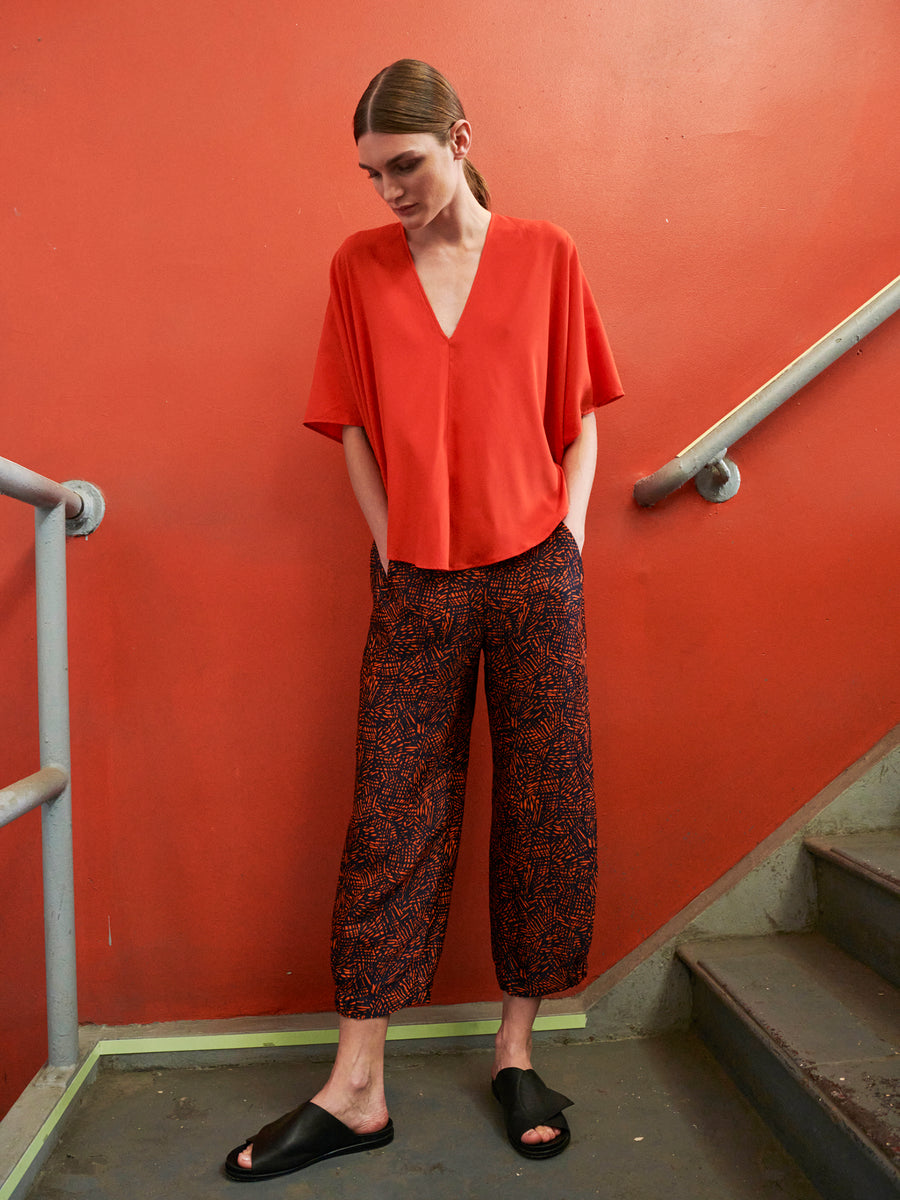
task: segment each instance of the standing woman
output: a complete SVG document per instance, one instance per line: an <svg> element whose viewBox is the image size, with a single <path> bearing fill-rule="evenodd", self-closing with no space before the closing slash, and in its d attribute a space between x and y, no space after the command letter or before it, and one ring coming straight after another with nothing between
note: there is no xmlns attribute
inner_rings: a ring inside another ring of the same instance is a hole
<svg viewBox="0 0 900 1200"><path fill-rule="evenodd" d="M372 79L355 112L354 129L360 164L397 220L350 237L333 257L330 296L305 424L342 442L352 488L374 539L370 565L374 607L362 666L355 796L335 903L331 952L341 1036L331 1077L313 1099L269 1125L227 1158L228 1176L244 1180L275 1177L329 1157L386 1145L393 1137L382 1081L388 1016L405 1007L427 1004L443 940L458 844L475 689L482 654L493 751L490 899L493 958L504 998L492 1075L512 1147L527 1157L552 1157L570 1141L562 1109L572 1102L545 1086L531 1066L531 1031L542 996L577 985L584 977L595 909L596 829L585 660L581 551L596 457L595 409L622 394L605 335L571 238L554 225L491 214L486 183L468 159L472 132L457 96L443 75L417 60L400 60Z"/></svg>

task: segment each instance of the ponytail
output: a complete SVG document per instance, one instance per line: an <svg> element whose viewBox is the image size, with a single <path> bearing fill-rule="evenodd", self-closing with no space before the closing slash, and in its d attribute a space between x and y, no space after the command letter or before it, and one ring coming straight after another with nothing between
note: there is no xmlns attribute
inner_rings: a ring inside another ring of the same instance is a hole
<svg viewBox="0 0 900 1200"><path fill-rule="evenodd" d="M464 175L469 186L478 203L485 209L490 209L490 193L486 182L481 174L467 157L463 163Z"/></svg>

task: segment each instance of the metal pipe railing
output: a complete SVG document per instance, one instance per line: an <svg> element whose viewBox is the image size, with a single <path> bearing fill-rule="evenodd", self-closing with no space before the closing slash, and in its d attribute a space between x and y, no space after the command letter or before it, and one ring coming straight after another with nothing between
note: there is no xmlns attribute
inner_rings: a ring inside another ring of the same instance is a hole
<svg viewBox="0 0 900 1200"><path fill-rule="evenodd" d="M696 476L698 489L708 499L718 501L729 499L738 489L740 476L734 463L725 456L728 448L887 319L900 309L900 275L799 357L656 472L636 482L633 491L634 499L640 506L651 506Z"/></svg>
<svg viewBox="0 0 900 1200"><path fill-rule="evenodd" d="M0 826L8 824L21 815L59 797L68 782L68 774L59 767L53 766L45 768L17 782L0 789Z"/></svg>
<svg viewBox="0 0 900 1200"><path fill-rule="evenodd" d="M0 824L4 824L41 805L44 885L44 912L49 1066L57 1068L73 1067L78 1058L78 1035L70 769L65 536L89 534L101 523L105 507L100 491L82 480L59 484L5 459L0 459L0 493L35 507L35 554L40 752L41 771L0 790Z"/></svg>
<svg viewBox="0 0 900 1200"><path fill-rule="evenodd" d="M56 766L67 774L67 784L56 800L41 807L44 896L44 917L49 1065L72 1066L77 1060L78 1036L71 797L68 680L65 533L65 506L62 501L51 508L35 508L35 551L40 749L41 768Z"/></svg>
<svg viewBox="0 0 900 1200"><path fill-rule="evenodd" d="M81 496L69 487L57 483L6 459L0 459L0 494L23 501L37 507L51 508L61 501L66 505L66 518L75 518L81 513L84 503Z"/></svg>

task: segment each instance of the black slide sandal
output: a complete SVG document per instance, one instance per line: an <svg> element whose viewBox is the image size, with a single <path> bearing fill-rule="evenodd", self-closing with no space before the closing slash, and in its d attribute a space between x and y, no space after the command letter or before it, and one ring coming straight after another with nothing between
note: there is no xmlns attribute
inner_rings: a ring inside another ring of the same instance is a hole
<svg viewBox="0 0 900 1200"><path fill-rule="evenodd" d="M503 1108L509 1144L522 1156L532 1159L540 1159L552 1157L562 1152L570 1142L570 1131L561 1110L574 1103L563 1095L548 1088L534 1070L523 1070L516 1068L505 1068L498 1073L492 1084L492 1092ZM539 1125L546 1125L559 1130L557 1137L546 1143L527 1144L521 1141L522 1134Z"/></svg>
<svg viewBox="0 0 900 1200"><path fill-rule="evenodd" d="M238 1181L259 1181L286 1175L323 1160L342 1155L370 1150L389 1144L395 1135L391 1119L382 1129L372 1133L357 1134L325 1110L309 1101L264 1127L256 1136L230 1152L225 1163L225 1173L230 1179ZM252 1143L252 1165L249 1169L238 1165L238 1155Z"/></svg>

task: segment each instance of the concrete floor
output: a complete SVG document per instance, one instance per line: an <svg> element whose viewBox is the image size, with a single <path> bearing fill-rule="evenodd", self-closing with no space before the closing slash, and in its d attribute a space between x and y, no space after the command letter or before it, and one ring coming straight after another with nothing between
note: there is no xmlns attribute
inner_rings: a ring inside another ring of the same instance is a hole
<svg viewBox="0 0 900 1200"><path fill-rule="evenodd" d="M817 1200L818 1195L701 1044L690 1034L646 1040L579 1044L543 1043L536 1049L535 1064L549 1084L577 1100L568 1113L574 1141L562 1156L545 1162L525 1161L506 1144L499 1108L487 1089L491 1056L489 1048L410 1053L398 1045L390 1047L387 1068L388 1097L397 1134L390 1147L315 1165L288 1177L254 1185L252 1197L402 1200L587 1200ZM221 1171L225 1153L264 1124L314 1092L327 1071L325 1058L210 1068L133 1071L104 1070L90 1088L30 1193L31 1200L104 1200L212 1200L246 1194Z"/></svg>

